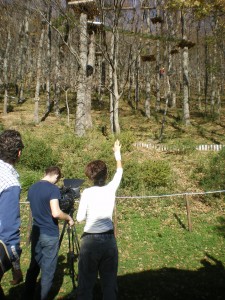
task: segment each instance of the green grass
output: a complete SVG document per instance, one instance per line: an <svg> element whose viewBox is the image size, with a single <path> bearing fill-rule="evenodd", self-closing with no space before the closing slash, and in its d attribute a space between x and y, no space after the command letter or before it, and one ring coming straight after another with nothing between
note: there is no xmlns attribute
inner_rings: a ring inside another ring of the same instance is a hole
<svg viewBox="0 0 225 300"><path fill-rule="evenodd" d="M191 202L192 214L191 212L192 232L188 231L188 226L185 206L182 199L180 199L180 206L175 205L173 201L168 199L163 201L159 200L125 200L117 198L117 236L119 252L119 263L118 280L122 299L150 299L150 295L154 299L168 299L164 294L178 293L174 295L175 299L189 299L191 293L193 299L222 299L223 283L225 272L224 266L225 262L224 217L224 206L219 208L209 207L203 212L196 204ZM68 242L66 232L60 250L59 262L52 293L53 299L66 299L69 293L73 290L67 262ZM21 259L24 275L28 267L30 254L30 247L25 246L27 233L28 204L21 204L22 220L22 228L21 232L23 253ZM16 287L10 287L11 272L7 272L1 282L8 299L17 299L23 289L23 283ZM83 225L79 223L76 227L79 238L83 229ZM95 291L96 299L100 299L101 292L98 284ZM162 283L166 284L166 293ZM187 287L192 287L192 293ZM214 292L216 298L211 298Z"/></svg>

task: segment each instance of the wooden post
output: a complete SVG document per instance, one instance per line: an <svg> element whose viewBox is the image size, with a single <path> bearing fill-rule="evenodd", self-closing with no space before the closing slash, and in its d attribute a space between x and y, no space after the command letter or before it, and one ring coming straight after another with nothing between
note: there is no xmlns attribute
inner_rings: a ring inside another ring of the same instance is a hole
<svg viewBox="0 0 225 300"><path fill-rule="evenodd" d="M26 246L30 246L29 245L31 241L32 225L33 218L32 217L32 213L30 207L29 208L29 217L27 227L26 242Z"/></svg>
<svg viewBox="0 0 225 300"><path fill-rule="evenodd" d="M114 234L116 238L117 236L117 209L116 202L115 200L114 213Z"/></svg>
<svg viewBox="0 0 225 300"><path fill-rule="evenodd" d="M187 196L188 195L185 195L186 205L187 214L188 224L188 229L191 233L192 229L192 226L190 212L190 205L189 200Z"/></svg>

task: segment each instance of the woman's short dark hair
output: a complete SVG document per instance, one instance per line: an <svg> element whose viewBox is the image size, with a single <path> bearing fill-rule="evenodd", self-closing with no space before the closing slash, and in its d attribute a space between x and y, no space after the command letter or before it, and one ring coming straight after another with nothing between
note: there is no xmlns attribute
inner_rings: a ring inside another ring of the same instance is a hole
<svg viewBox="0 0 225 300"><path fill-rule="evenodd" d="M88 164L85 169L85 174L89 179L93 181L95 185L99 186L103 186L105 183L107 176L107 168L106 163L100 160L96 160L89 163Z"/></svg>
<svg viewBox="0 0 225 300"><path fill-rule="evenodd" d="M24 147L22 140L21 135L18 131L14 130L4 130L0 135L0 159L3 160L3 161L13 165L18 161L18 154Z"/></svg>
<svg viewBox="0 0 225 300"><path fill-rule="evenodd" d="M60 168L57 166L51 166L47 168L46 167L45 174L48 175L58 175L57 180L58 182L62 176Z"/></svg>

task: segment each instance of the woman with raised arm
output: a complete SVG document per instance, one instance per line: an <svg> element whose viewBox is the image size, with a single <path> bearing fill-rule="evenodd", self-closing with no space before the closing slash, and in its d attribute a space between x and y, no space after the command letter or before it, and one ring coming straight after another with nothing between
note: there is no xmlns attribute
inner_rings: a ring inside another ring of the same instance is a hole
<svg viewBox="0 0 225 300"><path fill-rule="evenodd" d="M77 221L80 222L85 220L86 222L81 240L81 246L78 267L78 279L77 300L91 300L93 297L93 289L99 272L102 289L103 299L112 300L117 299L118 290L117 281L118 259L118 250L116 240L114 234L114 230L112 218L115 201L116 192L121 181L123 171L122 167L120 150L121 148L120 142L116 140L113 150L117 165L116 173L110 182L106 185L107 173L107 166L103 161L99 160L92 161L86 166L85 171L86 176L93 182L93 186L84 190L81 197L77 214Z"/></svg>

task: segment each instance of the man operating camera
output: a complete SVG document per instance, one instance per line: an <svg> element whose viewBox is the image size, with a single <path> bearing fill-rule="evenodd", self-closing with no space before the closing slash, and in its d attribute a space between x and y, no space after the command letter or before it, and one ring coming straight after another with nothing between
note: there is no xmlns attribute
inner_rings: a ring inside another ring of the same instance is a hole
<svg viewBox="0 0 225 300"><path fill-rule="evenodd" d="M28 201L29 199L33 220L31 240L31 261L26 275L25 286L25 292L22 298L23 300L28 299L30 300L34 298L36 281L39 273L41 269L41 284L40 299L43 300L47 299L52 283L57 264L59 245L59 234L58 219L68 221L69 226L73 226L74 222L71 216L60 209L59 200L61 196L59 188L55 185L61 177L61 171L57 166L53 166L46 169L44 178L31 186L28 192Z"/></svg>

